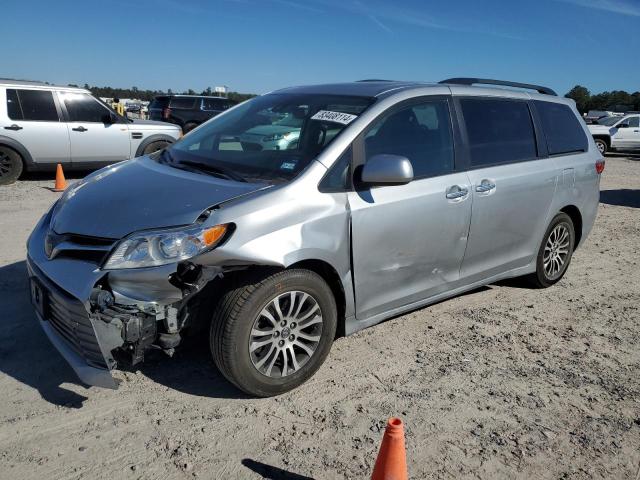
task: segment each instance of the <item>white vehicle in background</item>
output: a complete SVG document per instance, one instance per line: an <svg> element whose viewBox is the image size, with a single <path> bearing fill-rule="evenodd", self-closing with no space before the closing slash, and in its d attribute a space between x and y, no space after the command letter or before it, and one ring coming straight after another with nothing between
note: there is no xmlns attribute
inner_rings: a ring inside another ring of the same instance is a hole
<svg viewBox="0 0 640 480"><path fill-rule="evenodd" d="M590 131L600 152L604 155L607 151L626 150L640 150L640 114L635 114L622 117L617 116L600 119L598 124L587 125Z"/></svg>
<svg viewBox="0 0 640 480"><path fill-rule="evenodd" d="M179 139L181 132L179 126L157 121L132 120L117 114L104 103L94 97L85 89L50 85L43 83L0 79L0 185L13 183L23 171L48 170L55 169L57 163L73 169L97 169L109 164L152 153L163 148Z"/></svg>

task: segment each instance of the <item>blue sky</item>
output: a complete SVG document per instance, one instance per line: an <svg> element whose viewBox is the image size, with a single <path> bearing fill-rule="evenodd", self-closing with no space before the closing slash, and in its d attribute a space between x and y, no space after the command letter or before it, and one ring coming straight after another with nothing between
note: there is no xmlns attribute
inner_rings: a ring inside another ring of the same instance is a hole
<svg viewBox="0 0 640 480"><path fill-rule="evenodd" d="M373 78L435 81L454 76L476 76L545 84L563 93L578 83L595 92L614 89L640 90L640 0L542 0L532 1L464 0L441 2L422 0L166 0L51 1L3 0L2 15L3 44L0 55L0 77L36 79L50 82L180 90L191 88L198 90L225 83L235 91L261 93L284 86Z"/></svg>

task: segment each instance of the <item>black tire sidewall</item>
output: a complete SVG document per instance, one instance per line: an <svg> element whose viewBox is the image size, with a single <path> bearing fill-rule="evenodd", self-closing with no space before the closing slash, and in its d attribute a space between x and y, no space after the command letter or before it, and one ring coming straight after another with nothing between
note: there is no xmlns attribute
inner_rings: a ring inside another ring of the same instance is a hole
<svg viewBox="0 0 640 480"><path fill-rule="evenodd" d="M236 321L227 323L222 331L226 338L233 346L232 358L226 358L225 362L227 371L222 373L231 381L242 390L249 394L263 397L277 395L292 390L306 381L318 370L328 355L335 336L337 321L336 305L331 289L321 277L313 272L305 270L288 270L269 277L253 292L241 308ZM294 290L301 291L313 296L320 306L323 318L323 326L320 343L310 360L298 371L281 379L268 377L257 371L251 362L249 347L250 331L259 312L276 296ZM214 342L222 340L213 338L214 329L212 325L211 347L215 349Z"/></svg>
<svg viewBox="0 0 640 480"><path fill-rule="evenodd" d="M23 164L21 156L18 153L11 149L0 145L0 154L8 156L10 160L11 164L11 169L7 174L0 176L0 185L8 185L13 183L19 178L22 173L23 169Z"/></svg>
<svg viewBox="0 0 640 480"><path fill-rule="evenodd" d="M575 246L575 227L570 217L564 213L560 213L554 217L546 231L539 249L536 261L536 278L539 286L545 288L553 285L562 279L566 272L571 261ZM556 279L549 279L544 270L544 249L550 234L556 226L561 223L565 223L569 226L570 240L570 244L569 253L565 262L562 273Z"/></svg>

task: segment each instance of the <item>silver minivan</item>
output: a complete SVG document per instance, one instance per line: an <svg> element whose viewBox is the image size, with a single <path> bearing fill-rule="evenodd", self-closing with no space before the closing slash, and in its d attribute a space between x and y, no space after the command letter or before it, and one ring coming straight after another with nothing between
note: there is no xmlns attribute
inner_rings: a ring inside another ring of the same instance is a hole
<svg viewBox="0 0 640 480"><path fill-rule="evenodd" d="M525 276L534 287L548 287L562 279L575 249L584 241L595 220L604 161L571 101L544 87L491 80L461 78L435 84L377 81L298 87L276 91L240 104L206 123L162 151L101 169L70 187L39 222L28 241L28 263L32 300L45 333L86 384L115 388L111 369L138 364L151 349L178 356L184 336L207 332L213 360L225 377L243 391L256 396L271 396L291 390L310 378L324 362L334 339L426 305L505 278ZM296 125L294 142L284 138L288 133L269 126ZM270 138L253 138L261 130Z"/></svg>

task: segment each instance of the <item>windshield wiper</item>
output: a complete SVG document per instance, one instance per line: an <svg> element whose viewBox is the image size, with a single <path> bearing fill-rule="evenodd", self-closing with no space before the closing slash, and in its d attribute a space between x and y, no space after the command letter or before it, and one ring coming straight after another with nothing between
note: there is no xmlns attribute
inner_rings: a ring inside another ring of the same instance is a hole
<svg viewBox="0 0 640 480"><path fill-rule="evenodd" d="M242 182L246 183L248 181L240 175L233 171L224 167L216 166L211 165L199 162L187 161L181 161L177 162L173 162L172 165L179 167L183 165L187 166L199 171L212 174L218 176L231 180Z"/></svg>

